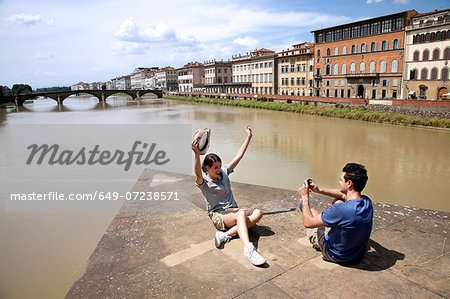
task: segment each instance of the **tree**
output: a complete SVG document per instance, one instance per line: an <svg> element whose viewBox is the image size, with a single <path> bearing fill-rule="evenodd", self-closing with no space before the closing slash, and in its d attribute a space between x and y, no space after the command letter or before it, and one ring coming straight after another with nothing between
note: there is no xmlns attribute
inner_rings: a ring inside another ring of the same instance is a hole
<svg viewBox="0 0 450 299"><path fill-rule="evenodd" d="M12 93L15 95L23 94L27 94L32 93L32 87L26 84L14 84L12 88Z"/></svg>

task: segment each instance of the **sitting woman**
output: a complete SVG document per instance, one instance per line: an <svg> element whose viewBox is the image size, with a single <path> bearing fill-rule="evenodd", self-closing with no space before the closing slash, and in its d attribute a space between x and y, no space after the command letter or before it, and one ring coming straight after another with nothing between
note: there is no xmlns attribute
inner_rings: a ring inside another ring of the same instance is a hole
<svg viewBox="0 0 450 299"><path fill-rule="evenodd" d="M257 223L262 217L262 213L259 209L249 210L239 209L232 192L230 181L228 175L233 172L245 153L252 137L252 130L248 125L245 129L247 133L247 137L234 158L231 162L223 167L220 157L215 154L208 154L204 159L202 166L200 166L200 152L198 146L198 142L195 138L192 142L192 149L195 154L195 160L194 169L196 177L196 184L200 189L205 197L207 204L207 213L213 222L214 226L220 231L216 232L215 241L216 247L219 247L222 243L230 240L233 235L238 234L244 245L244 256L254 265L262 265L267 261L257 252L254 246L249 240L248 229Z"/></svg>

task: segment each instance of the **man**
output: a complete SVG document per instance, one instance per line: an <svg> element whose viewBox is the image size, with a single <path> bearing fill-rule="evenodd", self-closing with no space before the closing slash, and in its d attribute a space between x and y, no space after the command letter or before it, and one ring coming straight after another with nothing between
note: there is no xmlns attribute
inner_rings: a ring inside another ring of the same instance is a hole
<svg viewBox="0 0 450 299"><path fill-rule="evenodd" d="M360 195L365 186L368 178L367 171L364 166L354 163L348 163L343 169L339 183L341 189L320 189L311 177L306 180L303 186L299 188L299 192L302 198L299 206L302 213L304 226L308 228L307 233L310 241L314 248L321 251L324 260L341 263L353 262L361 259L366 252L372 228L373 211L372 202L367 196ZM321 194L329 196L334 198L331 206L325 211L320 214L317 210L310 208L309 201L309 190ZM325 227L331 228L327 234L325 232Z"/></svg>

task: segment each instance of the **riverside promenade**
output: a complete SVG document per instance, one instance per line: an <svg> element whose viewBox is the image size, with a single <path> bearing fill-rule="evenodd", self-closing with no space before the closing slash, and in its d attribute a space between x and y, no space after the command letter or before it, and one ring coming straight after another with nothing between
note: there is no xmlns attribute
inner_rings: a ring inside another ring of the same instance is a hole
<svg viewBox="0 0 450 299"><path fill-rule="evenodd" d="M68 292L66 298L268 298L315 298L331 297L346 298L350 297L369 298L385 297L390 298L450 298L450 246L447 238L450 228L450 213L374 203L374 222L369 251L361 262L345 266L323 261L320 252L315 251L310 245L297 207L299 196L296 191L232 182L234 195L241 208L259 208L266 214L257 225L250 229L250 239L268 261L263 267L254 267L243 256L243 245L237 237L217 250L214 245L215 230L205 211L205 201L200 191L193 185L194 177L145 169L132 191L147 191L157 182L158 190L173 190L175 186L185 185L192 189L192 209L188 212L151 212L150 201L125 202L94 250L83 271ZM312 193L311 206L322 212L329 204L330 200Z"/></svg>

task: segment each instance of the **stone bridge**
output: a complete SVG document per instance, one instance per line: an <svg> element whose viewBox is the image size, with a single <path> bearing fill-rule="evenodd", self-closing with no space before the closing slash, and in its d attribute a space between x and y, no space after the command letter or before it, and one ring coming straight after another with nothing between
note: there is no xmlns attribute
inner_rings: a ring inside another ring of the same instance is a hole
<svg viewBox="0 0 450 299"><path fill-rule="evenodd" d="M23 106L23 104L26 100L33 99L37 97L45 97L53 99L60 104L68 97L72 95L78 95L82 93L87 94L94 96L100 100L98 101L104 101L110 96L119 93L124 93L131 96L133 100L137 99L146 94L150 93L155 95L159 98L162 98L163 94L163 90L84 90L80 91L51 92L34 93L22 95L9 96L5 96L0 98L0 103L6 103L10 102L15 104L17 106Z"/></svg>

